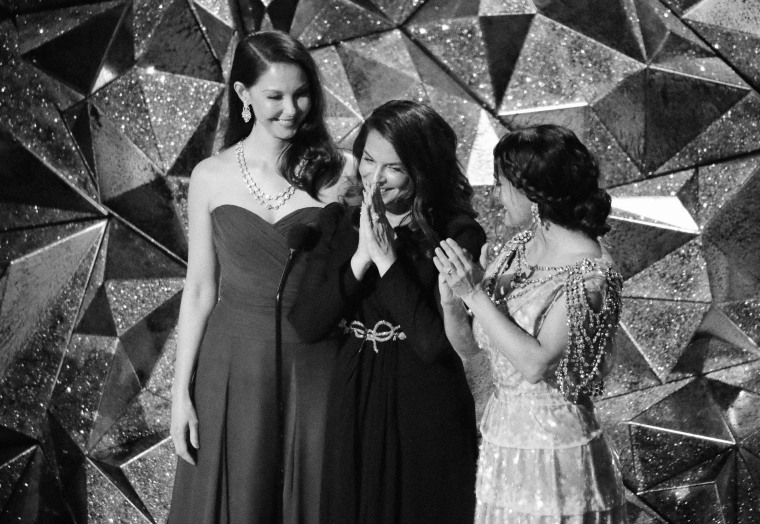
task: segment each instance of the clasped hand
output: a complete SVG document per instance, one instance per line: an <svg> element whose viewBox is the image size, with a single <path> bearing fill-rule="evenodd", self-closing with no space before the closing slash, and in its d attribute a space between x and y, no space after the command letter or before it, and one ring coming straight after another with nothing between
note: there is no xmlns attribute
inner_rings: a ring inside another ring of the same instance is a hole
<svg viewBox="0 0 760 524"><path fill-rule="evenodd" d="M382 276L395 261L397 257L395 249L396 235L386 216L385 207L379 187L373 183L365 187L360 220L359 244L355 255L365 269L373 262Z"/></svg>
<svg viewBox="0 0 760 524"><path fill-rule="evenodd" d="M451 238L440 242L440 246L436 248L433 261L439 272L439 289L443 306L463 299L466 303L480 288L480 284L484 273L484 267L487 262L488 244L484 245L481 251L479 262L474 262L471 255L464 250Z"/></svg>

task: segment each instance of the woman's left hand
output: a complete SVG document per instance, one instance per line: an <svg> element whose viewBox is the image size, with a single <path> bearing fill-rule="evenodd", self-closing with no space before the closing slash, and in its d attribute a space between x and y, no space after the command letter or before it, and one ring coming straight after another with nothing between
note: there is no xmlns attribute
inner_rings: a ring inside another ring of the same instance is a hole
<svg viewBox="0 0 760 524"><path fill-rule="evenodd" d="M482 265L473 261L471 256L467 253L452 239L448 239L441 242L439 247L435 249L436 255L433 260L436 267L454 294L465 301L480 289L480 285L484 272ZM484 245L484 252L488 248Z"/></svg>
<svg viewBox="0 0 760 524"><path fill-rule="evenodd" d="M367 221L363 229L364 239L372 262L377 266L379 272L382 276L395 261L397 257L395 249L395 233L385 214L385 208L378 185L372 184L365 190L365 203L362 215L362 220Z"/></svg>

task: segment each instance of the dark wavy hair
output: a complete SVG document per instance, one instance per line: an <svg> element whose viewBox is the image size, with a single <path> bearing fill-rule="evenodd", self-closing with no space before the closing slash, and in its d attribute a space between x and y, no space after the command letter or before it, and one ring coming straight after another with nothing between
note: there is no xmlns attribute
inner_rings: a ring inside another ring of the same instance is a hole
<svg viewBox="0 0 760 524"><path fill-rule="evenodd" d="M515 130L503 136L494 149L494 167L496 176L503 176L518 190L525 194L527 198L538 205L539 213L542 218L567 228L581 231L593 238L601 237L610 230L607 220L611 207L611 199L608 193L599 187L599 167L594 157L572 131L562 126L547 124Z"/></svg>
<svg viewBox="0 0 760 524"><path fill-rule="evenodd" d="M440 241L448 219L461 213L475 219L477 215L471 203L473 190L456 157L457 139L456 133L438 113L426 105L407 100L392 100L376 108L362 125L353 145L353 154L356 159L358 168L369 132L373 129L390 143L406 169L410 183L405 192L411 203L411 230L418 231L431 243L435 245Z"/></svg>
<svg viewBox="0 0 760 524"><path fill-rule="evenodd" d="M249 35L237 44L229 77L228 90L229 122L225 133L223 145L227 149L251 133L255 120L255 116L246 124L240 116L244 105L233 88L236 81L249 88L275 63L293 64L299 67L307 75L311 107L297 133L280 157L278 166L283 176L292 184L306 191L315 199L321 189L337 182L345 160L328 133L324 119L324 99L321 81L316 64L306 48L294 38L282 31L262 31Z"/></svg>

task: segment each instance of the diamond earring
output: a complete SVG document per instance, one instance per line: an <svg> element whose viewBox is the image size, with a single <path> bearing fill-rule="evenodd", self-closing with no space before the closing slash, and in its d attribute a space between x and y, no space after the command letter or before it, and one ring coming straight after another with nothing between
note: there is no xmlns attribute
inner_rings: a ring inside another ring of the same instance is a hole
<svg viewBox="0 0 760 524"><path fill-rule="evenodd" d="M541 218L539 210L539 207L537 203L531 203L531 213L533 221L537 228L539 227L543 227L544 223Z"/></svg>
<svg viewBox="0 0 760 524"><path fill-rule="evenodd" d="M251 120L252 116L252 113L249 104L245 103L241 114L243 119L245 123L247 123Z"/></svg>

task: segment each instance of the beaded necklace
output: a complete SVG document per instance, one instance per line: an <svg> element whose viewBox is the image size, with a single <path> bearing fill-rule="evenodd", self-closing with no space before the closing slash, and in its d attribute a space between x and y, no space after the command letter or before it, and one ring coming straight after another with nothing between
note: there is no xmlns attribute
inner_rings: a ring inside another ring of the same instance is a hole
<svg viewBox="0 0 760 524"><path fill-rule="evenodd" d="M509 244L509 251L493 274L487 281L485 285L486 291L493 302L498 306L520 297L563 274L571 270L574 264L563 266L542 266L529 264L525 256L525 245L533 236L532 231L526 230L514 237ZM509 293L499 298L495 298L496 292L496 283L511 262L514 262L516 271L510 283L512 287ZM551 273L543 277L535 278L531 277L537 270Z"/></svg>

